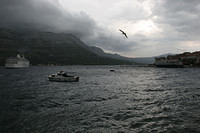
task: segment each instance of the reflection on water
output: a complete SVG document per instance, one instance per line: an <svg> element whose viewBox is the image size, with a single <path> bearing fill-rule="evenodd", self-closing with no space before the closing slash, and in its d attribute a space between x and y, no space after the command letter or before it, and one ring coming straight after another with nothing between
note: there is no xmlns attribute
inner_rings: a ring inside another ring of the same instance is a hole
<svg viewBox="0 0 200 133"><path fill-rule="evenodd" d="M103 132L108 133L112 132L116 133L139 132L183 132L187 133L194 132L200 132L200 69L196 68L168 69L163 68L139 67L102 66L65 66L61 67L32 67L29 69L0 69L0 133L31 133L44 133L48 132L53 133L58 133L75 132L79 133L90 132L99 133ZM48 82L47 75L60 70L74 72L80 76L80 81L76 83L66 83ZM110 72L109 69L114 69L116 72Z"/></svg>

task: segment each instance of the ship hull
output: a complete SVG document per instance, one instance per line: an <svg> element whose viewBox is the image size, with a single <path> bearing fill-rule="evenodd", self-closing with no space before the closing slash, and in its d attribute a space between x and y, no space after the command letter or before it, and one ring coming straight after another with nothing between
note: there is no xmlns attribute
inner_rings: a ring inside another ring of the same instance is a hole
<svg viewBox="0 0 200 133"><path fill-rule="evenodd" d="M5 66L7 68L28 68L29 66L29 62L23 61L18 61L15 63L6 63Z"/></svg>
<svg viewBox="0 0 200 133"><path fill-rule="evenodd" d="M5 68L10 69L24 68L28 68L30 66L28 65L23 65L11 64L7 64L6 63Z"/></svg>

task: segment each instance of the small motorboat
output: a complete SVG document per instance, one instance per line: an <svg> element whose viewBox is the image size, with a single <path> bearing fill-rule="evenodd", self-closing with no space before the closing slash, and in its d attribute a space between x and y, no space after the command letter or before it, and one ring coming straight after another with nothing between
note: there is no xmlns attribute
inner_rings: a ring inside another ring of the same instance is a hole
<svg viewBox="0 0 200 133"><path fill-rule="evenodd" d="M48 76L49 81L62 82L78 82L79 81L79 77L78 76L70 75L66 72L62 71L58 72L56 74L52 74Z"/></svg>
<svg viewBox="0 0 200 133"><path fill-rule="evenodd" d="M115 72L115 70L113 69L111 69L110 72Z"/></svg>

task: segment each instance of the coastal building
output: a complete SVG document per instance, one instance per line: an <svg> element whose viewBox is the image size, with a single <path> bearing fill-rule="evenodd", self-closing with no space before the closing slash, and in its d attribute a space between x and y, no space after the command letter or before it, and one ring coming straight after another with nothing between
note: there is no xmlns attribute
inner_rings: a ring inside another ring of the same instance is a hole
<svg viewBox="0 0 200 133"><path fill-rule="evenodd" d="M183 54L170 55L166 57L161 57L155 58L155 62L154 64L158 67L183 67L187 66L200 67L200 51L197 51L192 53L188 52L182 53Z"/></svg>
<svg viewBox="0 0 200 133"><path fill-rule="evenodd" d="M179 59L175 58L161 57L157 58L155 58L155 63L154 64L158 67L183 67L183 64Z"/></svg>

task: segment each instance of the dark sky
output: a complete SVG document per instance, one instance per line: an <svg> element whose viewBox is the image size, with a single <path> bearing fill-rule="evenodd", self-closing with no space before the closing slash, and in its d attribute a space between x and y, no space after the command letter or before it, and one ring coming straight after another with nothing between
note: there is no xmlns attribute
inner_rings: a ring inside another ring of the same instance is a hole
<svg viewBox="0 0 200 133"><path fill-rule="evenodd" d="M193 51L200 50L199 36L200 28L199 24L200 22L200 0L0 0L0 18L1 16L0 25L2 27L32 28L44 31L65 32L74 34L79 37L88 44L98 46L109 52L118 53L123 55L132 57L139 56L152 56L167 53L177 53L185 51ZM123 29L128 34L129 38L127 39L122 36L118 29Z"/></svg>

